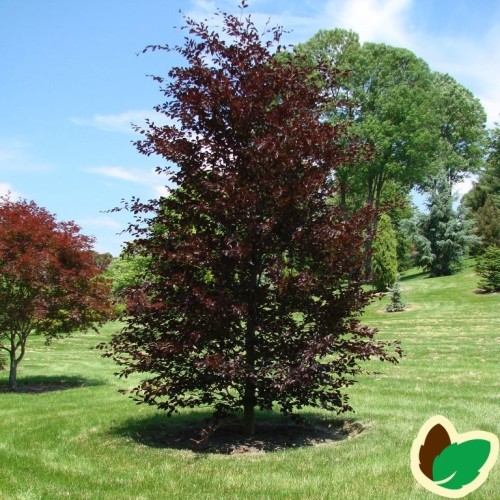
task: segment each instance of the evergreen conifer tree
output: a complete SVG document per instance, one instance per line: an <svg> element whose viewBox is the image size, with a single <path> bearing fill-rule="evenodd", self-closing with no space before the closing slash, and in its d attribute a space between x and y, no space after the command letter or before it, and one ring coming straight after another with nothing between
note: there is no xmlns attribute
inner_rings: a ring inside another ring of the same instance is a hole
<svg viewBox="0 0 500 500"><path fill-rule="evenodd" d="M498 126L490 133L490 146L488 158L484 169L480 174L479 179L472 189L464 197L463 203L471 212L476 221L476 229L477 235L481 237L483 247L486 248L490 246L500 246L500 127Z"/></svg>
<svg viewBox="0 0 500 500"><path fill-rule="evenodd" d="M459 269L463 258L468 248L477 238L470 233L471 222L466 220L463 213L457 213L453 208L453 198L450 185L444 174L432 179L429 189L429 200L426 205L430 213L420 215L417 224L417 232L414 236L415 252L415 259L417 264L429 272L432 277L451 275Z"/></svg>
<svg viewBox="0 0 500 500"><path fill-rule="evenodd" d="M376 235L373 242L373 261L372 265L373 277L373 284L378 291L387 291L394 283L396 279L398 270L397 255L397 244L396 235L392 225L391 217L387 214L382 214L379 221Z"/></svg>
<svg viewBox="0 0 500 500"><path fill-rule="evenodd" d="M493 197L488 197L485 203L476 213L476 222L477 232L482 240L482 244L485 247L495 246L500 247L500 208L494 204Z"/></svg>
<svg viewBox="0 0 500 500"><path fill-rule="evenodd" d="M479 209L485 205L488 199L492 200L496 207L500 209L500 126L497 124L496 128L490 133L489 144L489 154L485 165L479 176L478 180L470 191L464 196L464 203L472 212L476 213Z"/></svg>
<svg viewBox="0 0 500 500"><path fill-rule="evenodd" d="M496 292L500 291L500 247L490 246L492 247L487 248L484 254L479 258L476 269L477 273L480 277L479 288L487 292Z"/></svg>
<svg viewBox="0 0 500 500"><path fill-rule="evenodd" d="M399 283L397 279L393 286L390 290L390 302L386 308L387 312L399 312L404 310L406 306L402 299L402 292Z"/></svg>

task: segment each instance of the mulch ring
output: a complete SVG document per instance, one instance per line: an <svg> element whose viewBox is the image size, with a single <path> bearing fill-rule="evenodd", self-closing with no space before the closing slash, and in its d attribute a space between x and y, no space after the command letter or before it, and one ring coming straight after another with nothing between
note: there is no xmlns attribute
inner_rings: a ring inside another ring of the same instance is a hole
<svg viewBox="0 0 500 500"><path fill-rule="evenodd" d="M7 393L30 394L39 394L49 392L65 390L77 387L80 387L72 383L62 382L60 383L29 383L25 384L21 383L17 386L16 390L12 390L9 385L4 384L0 385L0 393Z"/></svg>
<svg viewBox="0 0 500 500"><path fill-rule="evenodd" d="M160 425L148 428L132 437L137 441L147 446L188 450L196 452L233 455L248 454L262 454L307 446L314 446L329 444L354 437L363 432L364 428L360 423L334 420L309 423L276 423L256 422L255 435L251 438L247 438L243 435L241 427L237 422L227 423L205 433L211 424L207 421L181 426Z"/></svg>

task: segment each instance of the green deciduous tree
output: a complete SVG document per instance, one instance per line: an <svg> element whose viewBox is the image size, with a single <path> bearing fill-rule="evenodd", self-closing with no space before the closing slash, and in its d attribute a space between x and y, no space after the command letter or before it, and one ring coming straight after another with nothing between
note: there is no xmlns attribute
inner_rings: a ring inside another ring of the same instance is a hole
<svg viewBox="0 0 500 500"><path fill-rule="evenodd" d="M108 252L104 253L94 252L94 259L96 263L97 266L105 270L107 269L113 260L113 258L112 254Z"/></svg>
<svg viewBox="0 0 500 500"><path fill-rule="evenodd" d="M341 107L331 106L324 115L333 123L353 122L353 129L359 138L373 153L355 165L346 163L335 172L335 181L339 187L338 203L353 210L365 205L382 206L388 192L399 189L401 198L408 196L413 188L425 189L427 182L440 172L445 172L450 182L456 182L467 172L476 171L481 161L484 142L486 115L478 99L450 76L432 72L426 63L408 50L377 43L360 43L357 34L341 29L320 32L307 42L296 47L295 53L304 54L310 62L325 61L342 80L336 95L347 104ZM399 250L404 256L406 242L398 230ZM371 262L368 258L366 265L366 275L371 277ZM370 255L369 243L366 255ZM369 228L369 234L375 229Z"/></svg>
<svg viewBox="0 0 500 500"><path fill-rule="evenodd" d="M396 235L392 225L391 217L387 214L382 214L377 226L377 232L372 245L373 257L372 263L373 283L377 291L386 291L391 288L396 280L398 271L397 254L397 244Z"/></svg>
<svg viewBox="0 0 500 500"><path fill-rule="evenodd" d="M148 258L140 255L136 255L125 252L118 257L113 259L105 272L105 276L111 280L111 288L113 296L117 299L124 299L126 293L132 289L140 287L143 282L147 280L147 268L149 260Z"/></svg>
<svg viewBox="0 0 500 500"><path fill-rule="evenodd" d="M333 67L340 67L344 72L340 94L352 104L347 118L354 120L356 132L363 141L373 148L373 155L365 162L353 168L347 165L340 170L338 179L350 191L347 203L358 207L364 204L380 204L385 184L389 181L397 183L409 191L414 185L423 182L429 171L437 145L437 119L429 103L432 87L431 73L426 63L407 50L374 43L360 44L357 34L339 29L328 31L321 31L305 44L300 45L295 49L299 53L305 53L311 60L328 62ZM333 107L327 115L334 123L345 118Z"/></svg>
<svg viewBox="0 0 500 500"><path fill-rule="evenodd" d="M461 85L449 75L436 72L432 74L434 101L428 104L433 106L438 122L439 132L439 141L434 161L438 171L445 173L450 186L462 180L469 173L477 173L483 165L486 142L486 114L479 100L467 89Z"/></svg>
<svg viewBox="0 0 500 500"><path fill-rule="evenodd" d="M171 125L160 126L150 123L137 147L144 154L157 154L177 169L158 169L179 187L174 195L145 204L135 203L131 209L145 218L145 224L133 227L133 251L148 258L149 279L129 298L128 325L104 347L121 366L121 375L139 373L147 377L132 391L138 401L166 410L169 416L183 407L212 406L218 416L243 410L244 434L253 435L256 408L268 410L277 405L285 414L308 405L341 412L350 409L345 391L361 368L359 363L372 357L397 362L387 351L389 343L375 340L375 331L361 325L355 315L368 303L369 294L362 287L363 250L367 226L376 214L368 208L351 215L329 202L334 194L331 182L332 169L355 159L359 147L343 125L335 127L321 119L327 95L315 82L325 78L333 95L336 83L320 64L313 68L278 60L271 49L280 41L281 29L271 29L262 36L250 18L219 13L223 33L213 32L204 24L187 19L188 36L183 46L173 49L186 59L186 66L171 69L166 79L158 77L166 101L157 107Z"/></svg>
<svg viewBox="0 0 500 500"><path fill-rule="evenodd" d="M351 104L341 108L332 106L327 115L334 124L349 119L354 121L356 133L374 152L365 163L355 166L345 165L336 172L344 204L358 207L365 204L380 205L387 183L396 183L407 195L413 187L424 187L427 180L443 170L453 182L460 180L464 173L477 171L482 160L486 115L478 99L450 76L432 72L426 63L408 50L375 43L361 43L355 33L340 29L319 32L307 42L296 47L296 52L307 56L310 61L326 61L333 68L342 70L340 87L336 95Z"/></svg>
<svg viewBox="0 0 500 500"><path fill-rule="evenodd" d="M488 156L484 167L479 174L478 180L470 191L464 196L464 204L474 212L480 209L486 202L488 198L491 198L495 205L500 209L500 127L498 123L492 131L491 129L488 144Z"/></svg>

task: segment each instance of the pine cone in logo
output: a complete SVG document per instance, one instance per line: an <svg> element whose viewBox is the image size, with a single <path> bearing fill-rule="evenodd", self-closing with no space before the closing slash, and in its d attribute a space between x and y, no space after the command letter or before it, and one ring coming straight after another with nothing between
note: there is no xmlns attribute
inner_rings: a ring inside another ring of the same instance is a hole
<svg viewBox="0 0 500 500"><path fill-rule="evenodd" d="M451 440L449 435L445 428L440 424L437 424L431 428L425 439L424 444L420 447L419 458L420 469L429 479L433 480L432 469L433 471L433 464L435 457L441 453L445 448L451 444Z"/></svg>

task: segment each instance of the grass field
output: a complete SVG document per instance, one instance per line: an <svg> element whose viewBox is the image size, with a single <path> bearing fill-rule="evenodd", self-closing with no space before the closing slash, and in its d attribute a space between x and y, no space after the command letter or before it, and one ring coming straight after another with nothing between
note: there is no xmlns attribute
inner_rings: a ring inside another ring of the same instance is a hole
<svg viewBox="0 0 500 500"><path fill-rule="evenodd" d="M336 417L361 424L363 431L356 437L318 446L306 446L263 454L229 455L202 453L147 444L139 437L153 433L163 425L180 427L190 421L208 416L208 411L192 410L168 420L152 408L137 405L116 391L132 383L114 378L115 367L111 361L100 358L100 352L88 349L108 337L118 326L109 324L100 335L89 334L58 341L46 348L41 338L32 338L28 352L19 369L19 383L46 383L48 387L66 383L66 389L32 393L0 393L0 499L73 499L248 498L422 499L438 498L417 485L410 471L409 458L411 445L421 425L431 416L441 413L453 422L459 433L477 429L500 434L500 295L484 295L475 293L477 279L470 266L456 276L430 280L414 269L403 277L402 286L409 311L389 314L385 312L386 299L373 303L365 313L365 322L380 329L382 338L400 338L405 355L400 364L395 366L374 361L368 365L373 374L362 376L351 392L351 402L357 413ZM475 499L500 499L500 463L496 463L485 484L466 498ZM8 373L0 371L0 384L7 384ZM304 411L317 417L334 418L320 412Z"/></svg>

